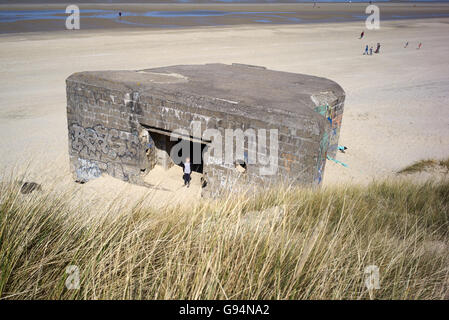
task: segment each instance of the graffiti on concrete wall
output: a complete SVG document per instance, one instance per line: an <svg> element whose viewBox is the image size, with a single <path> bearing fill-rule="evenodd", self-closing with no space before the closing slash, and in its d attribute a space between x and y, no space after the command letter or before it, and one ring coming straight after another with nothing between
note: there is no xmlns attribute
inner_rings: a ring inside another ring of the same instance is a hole
<svg viewBox="0 0 449 320"><path fill-rule="evenodd" d="M332 151L332 153L335 153L338 147L339 132L341 125L343 112L342 114L342 103L333 106L329 106L326 102L326 104L317 106L314 110L326 118L330 124L331 128L330 132L328 133L329 145L329 151Z"/></svg>
<svg viewBox="0 0 449 320"><path fill-rule="evenodd" d="M324 132L323 136L320 142L320 147L318 157L317 166L316 170L317 174L316 181L321 184L322 176L322 172L324 171L324 167L327 156L327 152L329 145L329 138L327 132Z"/></svg>
<svg viewBox="0 0 449 320"><path fill-rule="evenodd" d="M99 167L98 163L88 160L80 158L78 158L78 161L79 165L75 170L77 176L79 180L86 181L99 177L101 175L101 171Z"/></svg>
<svg viewBox="0 0 449 320"><path fill-rule="evenodd" d="M75 174L78 181L84 182L100 176L102 172L106 172L110 175L128 181L130 177L129 172L125 172L123 164L137 161L138 152L141 142L137 133L132 133L115 129L106 128L102 125L86 128L75 123L69 126L69 141L71 153L76 154L77 160L74 164L75 166Z"/></svg>
<svg viewBox="0 0 449 320"><path fill-rule="evenodd" d="M72 150L84 158L90 159L101 160L103 159L123 161L130 161L136 158L139 146L140 145L137 133L133 134L129 132L105 128L102 124L91 128L84 128L77 124L72 124L69 128L70 145Z"/></svg>
<svg viewBox="0 0 449 320"><path fill-rule="evenodd" d="M342 112L340 112L336 111L340 108L340 104L338 104L334 106L330 106L327 104L324 105L316 106L315 111L317 112L324 116L329 122L330 123L332 128L336 128L340 127L342 118Z"/></svg>

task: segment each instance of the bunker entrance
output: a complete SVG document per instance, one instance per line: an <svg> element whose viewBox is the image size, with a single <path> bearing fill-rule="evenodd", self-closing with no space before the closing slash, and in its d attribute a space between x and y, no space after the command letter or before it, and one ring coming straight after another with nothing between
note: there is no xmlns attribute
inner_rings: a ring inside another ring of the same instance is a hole
<svg viewBox="0 0 449 320"><path fill-rule="evenodd" d="M190 136L181 136L172 142L171 137L172 131L152 127L144 126L145 129L144 136L146 144L146 153L148 160L150 170L156 165L160 165L166 170L175 165L182 167L183 162L185 162L186 158L190 158L191 166L192 171L203 174L203 155L207 148L207 142L201 140Z"/></svg>

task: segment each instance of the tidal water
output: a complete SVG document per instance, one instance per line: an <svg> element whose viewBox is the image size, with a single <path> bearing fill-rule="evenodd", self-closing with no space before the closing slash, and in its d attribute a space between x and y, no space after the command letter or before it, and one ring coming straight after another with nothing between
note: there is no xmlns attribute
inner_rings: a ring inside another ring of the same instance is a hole
<svg viewBox="0 0 449 320"><path fill-rule="evenodd" d="M171 11L140 11L122 10L120 18L117 10L95 9L83 9L79 3L81 19L101 19L110 20L118 24L131 25L145 27L160 27L164 28L188 26L221 26L229 24L235 24L237 20L246 23L271 24L292 24L318 22L359 21L366 19L367 15L349 13L344 16L326 15L325 11L319 12L328 18L303 19L299 12L281 10L263 11L228 11L222 7L217 7L217 10L187 10L177 11L175 6ZM43 20L65 20L68 16L64 9L42 10L9 10L3 5L0 9L0 34L2 25L10 23ZM212 0L208 1L192 0L171 0L164 3L232 3L289 3L313 2L315 1L293 0ZM413 13L408 14L397 14L383 15L382 19L388 20L425 18L448 17L448 13ZM324 2L350 2L347 0L316 0L317 3ZM19 1L19 3L36 3L36 1ZM449 1L440 1L429 0L425 2L449 2ZM379 0L373 2L390 2L387 0ZM351 1L366 3L370 1ZM273 9L283 8L274 6ZM141 17L138 20L132 17ZM116 3L113 0L108 3ZM162 18L164 22L160 23Z"/></svg>

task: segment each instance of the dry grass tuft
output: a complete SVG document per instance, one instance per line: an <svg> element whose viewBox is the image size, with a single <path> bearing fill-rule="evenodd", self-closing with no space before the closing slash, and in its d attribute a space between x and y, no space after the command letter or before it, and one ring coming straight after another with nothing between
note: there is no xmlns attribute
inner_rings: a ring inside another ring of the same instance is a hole
<svg viewBox="0 0 449 320"><path fill-rule="evenodd" d="M371 299L449 299L449 182L415 184L404 182L373 183L367 187L338 187L319 190L277 188L255 196L230 197L219 201L205 201L188 209L179 207L156 210L145 207L141 202L125 206L118 200L107 207L86 205L70 206L70 198L76 196L71 190L44 191L23 195L16 180L0 183L0 298L5 299ZM380 270L380 290L368 290L365 285L365 267L376 264ZM80 290L68 290L65 286L67 265L77 265L80 272ZM260 220L255 213L260 212Z"/></svg>
<svg viewBox="0 0 449 320"><path fill-rule="evenodd" d="M399 171L398 170L398 174L411 174L429 170L436 169L441 169L447 173L449 173L449 157L448 159L442 160L436 160L430 159L417 161L411 165L404 168Z"/></svg>

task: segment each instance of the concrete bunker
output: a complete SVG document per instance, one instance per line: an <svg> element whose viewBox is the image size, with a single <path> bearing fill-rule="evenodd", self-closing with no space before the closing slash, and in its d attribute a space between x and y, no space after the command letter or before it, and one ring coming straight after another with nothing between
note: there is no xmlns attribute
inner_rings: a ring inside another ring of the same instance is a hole
<svg viewBox="0 0 449 320"><path fill-rule="evenodd" d="M84 182L96 178L105 173L128 182L142 184L143 178L157 164L167 169L177 165L188 156L192 159L195 148L200 152L201 163L194 163L193 170L202 174L203 196L214 197L228 191L254 190L278 183L309 185L321 183L327 156L335 156L342 119L345 94L338 84L330 80L314 76L269 70L263 67L244 65L207 64L203 65L183 65L135 71L96 71L75 73L67 79L67 111L70 163L75 180ZM232 156L226 157L227 139L231 130ZM242 152L238 154L236 138L239 134L243 136ZM189 152L174 150L184 144L189 146ZM184 132L173 140L173 133ZM214 135L204 134L212 129Z"/></svg>

